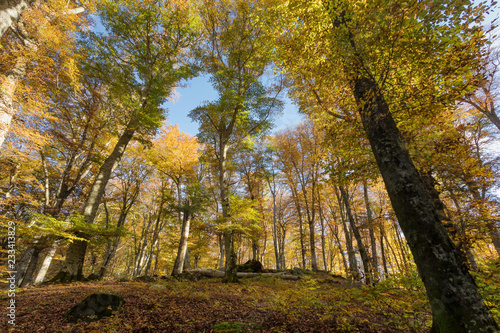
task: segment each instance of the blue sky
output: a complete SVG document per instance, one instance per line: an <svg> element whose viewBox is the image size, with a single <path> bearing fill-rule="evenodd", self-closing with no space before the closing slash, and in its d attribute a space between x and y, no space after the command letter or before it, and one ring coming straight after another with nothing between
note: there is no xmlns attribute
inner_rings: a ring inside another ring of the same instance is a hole
<svg viewBox="0 0 500 333"><path fill-rule="evenodd" d="M205 101L214 101L219 97L208 81L208 76L201 76L188 81L186 87L176 89L176 97L174 97L174 102L168 102L164 105L169 111L167 117L167 124L171 125L178 124L179 130L188 134L195 136L198 132L199 124L190 120L188 114L191 110L199 106ZM288 98L284 98L286 104L282 115L278 116L275 120L275 126L274 131L284 130L287 126L292 126L300 122L304 116L298 112L297 108Z"/></svg>
<svg viewBox="0 0 500 333"><path fill-rule="evenodd" d="M191 110L199 106L205 101L212 101L216 100L218 96L208 81L208 75L197 77L189 81L185 87L176 89L177 96L174 98L174 102L169 102L165 104L169 111L167 117L167 124L172 125L177 124L182 132L195 136L198 132L199 124L190 120L188 114ZM289 126L294 126L302 120L305 116L298 112L298 108L283 94L282 97L286 104L283 113L275 119L275 123L274 132L282 130ZM485 26L489 26L494 19L499 17L495 9L485 18ZM477 5L481 0L474 0Z"/></svg>

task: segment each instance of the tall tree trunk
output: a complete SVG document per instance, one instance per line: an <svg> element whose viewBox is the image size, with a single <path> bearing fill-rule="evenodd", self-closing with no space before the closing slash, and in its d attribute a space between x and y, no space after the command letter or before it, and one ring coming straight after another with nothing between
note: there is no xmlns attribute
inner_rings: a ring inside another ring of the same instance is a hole
<svg viewBox="0 0 500 333"><path fill-rule="evenodd" d="M219 268L221 269L225 268L225 263L224 265L225 259L225 248L224 244L223 235L222 233L219 233L217 236L219 247Z"/></svg>
<svg viewBox="0 0 500 333"><path fill-rule="evenodd" d="M399 272L403 274L404 270L400 264L398 257L394 249L388 239L386 234L384 232L384 236L385 242L387 245L393 257L396 264L396 266ZM391 269L394 265L391 264ZM393 271L394 273L394 270Z"/></svg>
<svg viewBox="0 0 500 333"><path fill-rule="evenodd" d="M377 280L380 278L379 267L378 269L379 264L377 250L376 239L374 229L374 223L372 215L371 207L368 195L368 188L366 180L363 185L365 206L367 213L367 218L371 245L372 259L374 279Z"/></svg>
<svg viewBox="0 0 500 333"><path fill-rule="evenodd" d="M308 221L309 231L310 249L311 255L311 268L313 271L317 271L318 269L316 253L315 234L315 226L314 219L312 219Z"/></svg>
<svg viewBox="0 0 500 333"><path fill-rule="evenodd" d="M462 262L458 251L447 234L445 229L404 144L400 133L393 119L386 101L376 80L362 72L360 68L367 68L355 50L345 70L352 84L352 89L363 125L382 176L394 210L411 250L429 299L433 315L433 323L432 332L495 332L498 327L483 301L474 280ZM351 47L356 49L353 38L349 36Z"/></svg>
<svg viewBox="0 0 500 333"><path fill-rule="evenodd" d="M26 271L35 251L35 246L29 246L24 252L20 259L17 263L15 268L16 274L16 286L20 286L25 276Z"/></svg>
<svg viewBox="0 0 500 333"><path fill-rule="evenodd" d="M311 201L310 203L307 188L308 183L304 178L304 174L302 169L296 166L296 162L292 160L292 163L295 167L298 176L302 194L304 201L305 211L309 228L309 241L311 257L311 267L314 272L318 270L316 253L315 234L315 184L314 175L311 177L313 178L311 186Z"/></svg>
<svg viewBox="0 0 500 333"><path fill-rule="evenodd" d="M404 266L403 265L404 272L408 272L409 268L409 265L408 260L406 254L406 250L405 245L402 239L396 222L394 221L393 225L395 236L396 234L396 240L399 247L399 249L400 257Z"/></svg>
<svg viewBox="0 0 500 333"><path fill-rule="evenodd" d="M144 275L149 276L151 268L152 261L153 255L154 257L155 248L159 242L159 234L163 228L162 215L164 201L162 195L162 199L160 203L155 221L153 233L152 238L150 242L151 246L150 246L148 255L144 254L147 258L146 265L141 268L144 272ZM147 247L145 243L144 249L145 251ZM147 238L147 232L146 235Z"/></svg>
<svg viewBox="0 0 500 333"><path fill-rule="evenodd" d="M190 256L190 250L188 246L186 249L186 253L184 263L184 268L189 269L193 268L191 267Z"/></svg>
<svg viewBox="0 0 500 333"><path fill-rule="evenodd" d="M381 221L380 226L380 244L382 261L384 272L384 276L387 277L389 273L388 274L387 259L385 252L384 240L385 236L385 232Z"/></svg>
<svg viewBox="0 0 500 333"><path fill-rule="evenodd" d="M38 285L42 283L45 279L45 277L50 267L50 265L59 245L59 241L55 241L51 246L46 254L41 266L33 282L34 285Z"/></svg>
<svg viewBox="0 0 500 333"><path fill-rule="evenodd" d="M22 0L2 0L0 3L0 38L7 30L21 15L24 9L28 8L28 1Z"/></svg>
<svg viewBox="0 0 500 333"><path fill-rule="evenodd" d="M365 278L365 284L371 284L371 276L370 263L361 235L353 217L350 205L349 197L347 192L343 186L338 186L346 209L346 213L351 227L357 243L359 252L362 260Z"/></svg>
<svg viewBox="0 0 500 333"><path fill-rule="evenodd" d="M230 283L234 283L238 282L237 271L237 257L234 246L234 234L233 230L228 230L224 232L224 237L226 256L225 279L226 282Z"/></svg>
<svg viewBox="0 0 500 333"><path fill-rule="evenodd" d="M277 224L276 203L276 190L274 181L274 177L272 186L270 180L268 180L268 183L272 197L273 203L273 243L275 255L275 259L276 269L280 269L281 267L280 256L280 245L278 241L277 230Z"/></svg>
<svg viewBox="0 0 500 333"><path fill-rule="evenodd" d="M195 269L199 268L199 264L200 256L199 254L196 254L192 257L194 257L194 267Z"/></svg>
<svg viewBox="0 0 500 333"><path fill-rule="evenodd" d="M104 162L100 168L98 173L93 183L83 210L83 214L85 223L89 224L93 223L99 207L102 198L105 192L105 188L113 171L118 165L123 155L128 144L131 140L136 130L135 121L134 117L128 124L108 158ZM83 278L82 273L87 245L87 241L74 240L70 245L68 249L63 267L59 273L54 277L53 281L68 282L76 280L80 280ZM86 237L86 235L77 234L81 237Z"/></svg>
<svg viewBox="0 0 500 333"><path fill-rule="evenodd" d="M360 274L358 267L355 251L353 246L351 234L346 222L345 211L345 206L343 203L343 198L342 198L338 187L335 187L335 192L339 208L341 220L344 232L344 236L346 241L346 245L348 257L349 265L349 270L345 272L348 277L351 276L357 278Z"/></svg>
<svg viewBox="0 0 500 333"><path fill-rule="evenodd" d="M20 287L24 287L32 285L33 276L37 267L40 253L42 250L42 248L35 246L31 259L28 265L26 270L25 275L20 285Z"/></svg>
<svg viewBox="0 0 500 333"><path fill-rule="evenodd" d="M286 230L285 226L281 226L280 249L280 255L281 269L286 269L285 247L286 234Z"/></svg>
<svg viewBox="0 0 500 333"><path fill-rule="evenodd" d="M326 254L326 248L325 250L326 245L325 226L323 213L323 209L319 191L318 192L318 207L320 220L321 232L321 242L322 254L324 266L324 271L328 271L327 259Z"/></svg>
<svg viewBox="0 0 500 333"><path fill-rule="evenodd" d="M108 245L103 260L103 262L98 274L99 279L100 279L104 278L111 263L115 255L121 238L120 236L116 236Z"/></svg>
<svg viewBox="0 0 500 333"><path fill-rule="evenodd" d="M292 197L297 211L299 223L300 243L301 249L302 267L305 271L306 267L306 252L304 239L303 232L303 216L296 188L294 186L290 184L290 188L292 192Z"/></svg>
<svg viewBox="0 0 500 333"><path fill-rule="evenodd" d="M103 259L103 262L98 274L98 278L101 279L104 277L107 272L108 267L112 261L116 253L116 251L120 242L121 238L120 236L116 236L111 240L109 240L107 245L106 252ZM116 226L117 229L121 228L125 223L126 219L131 208L138 196L140 188L136 187L131 194L129 198L128 195L124 196L122 200L122 204L119 217ZM108 212L106 204L103 205L105 209L107 218L108 220ZM161 204L160 209L161 211Z"/></svg>
<svg viewBox="0 0 500 333"><path fill-rule="evenodd" d="M12 120L15 114L14 101L14 94L19 81L23 79L26 73L26 59L22 56L17 59L17 60L10 74L7 75L3 83L0 87L0 147L2 146L4 141L7 136ZM5 21L2 20L2 11L0 8L0 37L2 33L1 29ZM22 1L20 2L24 3L26 2Z"/></svg>
<svg viewBox="0 0 500 333"><path fill-rule="evenodd" d="M351 234L346 222L344 218L342 218L343 229L344 231L344 236L346 240L346 244L349 264L349 268L347 272L346 272L348 276L352 276L356 278L360 275L355 251L353 245Z"/></svg>
<svg viewBox="0 0 500 333"><path fill-rule="evenodd" d="M227 164L228 138L221 138L220 142L219 159L219 172L220 170L219 180L222 211L222 215L224 223L230 223L229 202L229 177L227 169ZM234 247L234 232L229 224L224 232L224 241L226 257L225 266L225 280L229 283L238 282L237 271L237 256Z"/></svg>
<svg viewBox="0 0 500 333"><path fill-rule="evenodd" d="M189 212L185 211L183 215L183 220L181 232L181 236L177 255L172 273L172 276L180 275L182 273L187 252L187 248L189 235L190 223L191 218Z"/></svg>
<svg viewBox="0 0 500 333"><path fill-rule="evenodd" d="M333 227L331 227L332 234L334 235L341 257L343 266L346 273L346 276L348 276L349 272L349 268L347 262L346 257L343 250L339 235L338 234L338 227L335 227L335 231Z"/></svg>
<svg viewBox="0 0 500 333"><path fill-rule="evenodd" d="M251 239L252 251L252 258L254 261L258 261L259 259L259 250L257 241L255 239Z"/></svg>

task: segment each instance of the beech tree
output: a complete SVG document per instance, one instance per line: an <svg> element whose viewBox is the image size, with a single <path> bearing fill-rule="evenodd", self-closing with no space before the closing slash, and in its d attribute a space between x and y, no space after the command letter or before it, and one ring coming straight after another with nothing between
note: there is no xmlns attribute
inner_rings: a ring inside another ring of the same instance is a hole
<svg viewBox="0 0 500 333"><path fill-rule="evenodd" d="M200 148L196 138L180 132L177 126L169 126L166 128L162 129L159 136L153 143L153 148L147 152L150 160L155 167L160 177L166 177L171 179L176 186L177 198L176 208L178 221L181 225L181 232L178 251L173 270L172 275L177 275L182 273L183 268L188 248L188 241L191 219L194 213L193 209L194 203L197 199L193 185L197 177L196 168L199 158L199 152Z"/></svg>
<svg viewBox="0 0 500 333"><path fill-rule="evenodd" d="M500 131L500 119L496 105L499 99L499 79L500 53L498 46L488 45L487 50L488 58L484 70L484 77L477 82L477 89L465 95L462 99L463 102L469 105L486 116L493 125Z"/></svg>
<svg viewBox="0 0 500 333"><path fill-rule="evenodd" d="M302 207L304 212L298 211L300 219L303 214L309 227L309 242L311 258L311 269L318 270L316 251L316 246L315 233L318 203L318 187L321 171L320 162L322 158L322 148L320 144L323 134L311 121L303 121L293 130L288 130L276 136L276 144L279 149L279 154L280 168L285 172L293 195L297 196L296 201L303 203Z"/></svg>
<svg viewBox="0 0 500 333"><path fill-rule="evenodd" d="M401 134L393 117L394 107L400 105L397 98L411 96L411 85L430 102L453 103L461 93L466 91L467 85L474 75L469 68L477 68L482 62L479 46L484 43L482 30L466 18L482 13L483 8L473 6L466 2L447 1L410 4L397 1L381 4L376 1L364 3L345 1L299 1L282 2L276 7L285 14L279 17L288 24L281 36L283 44L281 56L289 71L318 71L313 67L326 64L337 91L343 92L352 98L391 199L392 205L410 248L427 292L433 314L433 332L493 332L498 328L482 299L473 280L445 229L406 148ZM389 82L402 84L400 91L390 90ZM313 53L315 62L306 65L304 59L310 59Z"/></svg>
<svg viewBox="0 0 500 333"><path fill-rule="evenodd" d="M270 64L271 50L270 45L265 43L263 30L257 21L256 12L260 3L259 1L204 1L200 8L205 39L202 49L201 59L205 71L211 74L211 81L219 96L217 101L205 104L191 111L189 116L200 124L200 133L198 137L201 142L213 144L218 162L219 184L223 223L230 223L229 209L230 205L230 189L227 165L229 161L229 151L246 138L262 133L269 128L273 114L280 111L281 103L276 99L277 93L272 97L259 80L264 74ZM225 229L224 237L226 256L226 277L228 282L237 282L236 269L236 255L234 248L233 230L229 227Z"/></svg>
<svg viewBox="0 0 500 333"><path fill-rule="evenodd" d="M97 7L102 23L107 31L103 33L91 33L87 40L87 45L93 52L88 65L109 85L110 96L113 100L116 108L122 108L124 112L123 118L124 128L113 150L100 167L88 195L82 214L87 224L92 224L96 215L109 178L119 162L128 144L136 133L146 135L156 129L163 118L164 111L161 106L178 82L193 75L193 66L188 62L186 49L193 40L195 23L185 3L174 1L135 1L104 1ZM75 241L69 247L63 267L55 280L68 281L82 278L82 271L87 242Z"/></svg>
<svg viewBox="0 0 500 333"><path fill-rule="evenodd" d="M4 34L7 29L19 18L23 10L28 7L27 1L23 0L11 0L13 1L5 0L0 1L0 38Z"/></svg>
<svg viewBox="0 0 500 333"><path fill-rule="evenodd" d="M87 16L93 8L93 1L85 1L89 7L87 12L74 1L64 1L58 0L38 1L10 0L0 2L0 40L3 46L0 57L0 147L2 147L14 117L17 113L21 113L23 118L30 114L36 114L43 117L46 106L39 101L44 101L43 94L47 91L46 86L65 76L76 79L75 63L79 56L76 51L76 32L85 27L88 23ZM4 35L4 32L10 27L10 31Z"/></svg>

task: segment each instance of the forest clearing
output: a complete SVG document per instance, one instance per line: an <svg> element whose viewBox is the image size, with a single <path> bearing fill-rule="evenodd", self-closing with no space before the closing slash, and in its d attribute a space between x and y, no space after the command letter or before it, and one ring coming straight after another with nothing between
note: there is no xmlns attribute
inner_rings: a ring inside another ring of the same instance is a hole
<svg viewBox="0 0 500 333"><path fill-rule="evenodd" d="M296 269L289 273L301 278L296 281L283 280L279 276L269 277L257 276L243 279L237 284L223 284L221 278L209 278L186 272L182 278L167 277L140 279L135 282L129 281L77 282L65 285L47 284L33 288L23 288L17 292L19 299L16 326L9 328L8 332L209 332L217 333L276 332L428 332L432 321L430 309L422 284L416 273L403 277L393 277L375 286L369 286L324 272L318 273ZM67 315L69 309L79 303L87 296L97 292L107 293L124 296L124 306L118 311L114 311L112 316L88 323L81 319L75 323L69 322ZM483 296L498 322L500 322L500 266L498 261L485 268L483 275L478 276L478 282ZM8 298L4 292L0 298L0 308L7 308Z"/></svg>
<svg viewBox="0 0 500 333"><path fill-rule="evenodd" d="M418 288L407 290L386 286L375 289L363 289L347 281L336 280L324 274L320 275L309 275L307 279L296 281L284 281L277 278L257 278L244 279L238 284L223 284L220 279L204 279L197 281L161 279L157 282L128 282L74 283L67 285L46 285L24 290L19 295L20 303L14 332L235 332L425 332L429 330L431 316L424 292ZM123 295L125 303L122 309L111 317L92 323L79 322L75 324L68 323L65 314L73 306L95 291ZM5 308L7 298L1 298L0 307Z"/></svg>
<svg viewBox="0 0 500 333"><path fill-rule="evenodd" d="M245 332L381 332L490 333L499 331L500 297L500 116L500 49L497 34L498 6L495 1L429 0L0 0L0 239L1 329L23 332ZM183 131L191 122L199 126L196 134ZM189 83L205 81L201 88L193 89ZM176 101L192 101L177 109ZM287 127L276 127L283 117Z"/></svg>

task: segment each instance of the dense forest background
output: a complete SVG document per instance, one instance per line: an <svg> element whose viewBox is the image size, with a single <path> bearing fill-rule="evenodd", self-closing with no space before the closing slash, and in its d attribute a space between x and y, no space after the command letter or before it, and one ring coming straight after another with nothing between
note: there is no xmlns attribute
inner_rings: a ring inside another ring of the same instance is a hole
<svg viewBox="0 0 500 333"><path fill-rule="evenodd" d="M469 270L481 286L499 287L500 223L499 218L498 81L500 54L496 46L495 26L484 23L485 15L494 15L496 3L459 1L280 1L89 0L83 1L39 0L20 3L0 26L0 217L3 271L15 270L17 287L80 280L131 280L145 276L181 275L184 269L225 269L226 281L237 282L237 265L252 260L261 262L265 269L325 271L370 285L395 277L422 276L436 321L432 281L442 279L425 273L451 252L458 273L443 272L468 279ZM186 111L200 126L196 138L184 133L168 122L165 102L175 96L175 89L197 75L206 75L219 97ZM286 93L307 119L284 130L273 133L273 120L281 113ZM433 211L435 229L422 228L405 209L412 205ZM411 188L410 169L414 167L423 191L414 191L428 201L404 198L397 180ZM395 124L388 132L398 134L397 154L384 134L369 126L389 120ZM406 162L383 164L392 156L407 156L413 167L398 171ZM7 263L13 247L8 230L15 226L15 266ZM419 245L431 247L446 244L433 260ZM0 6L0 16L8 10Z"/></svg>

